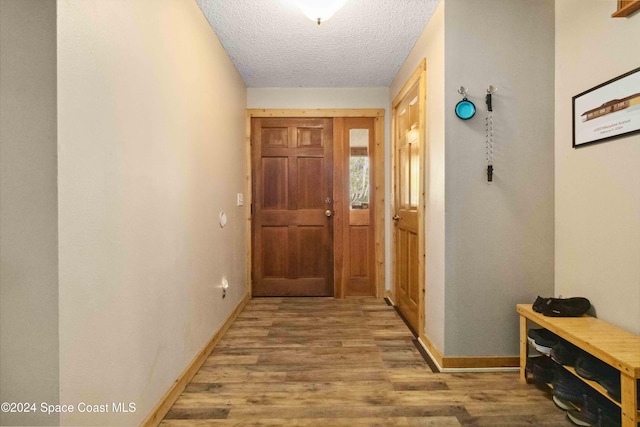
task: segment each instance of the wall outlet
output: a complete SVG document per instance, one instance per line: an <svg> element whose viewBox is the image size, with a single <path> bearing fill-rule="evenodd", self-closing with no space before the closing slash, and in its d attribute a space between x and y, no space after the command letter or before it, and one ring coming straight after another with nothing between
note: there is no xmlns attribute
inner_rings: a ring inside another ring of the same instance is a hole
<svg viewBox="0 0 640 427"><path fill-rule="evenodd" d="M227 277L223 277L221 282L222 294L222 296L223 300L226 296L227 289L229 288L229 284L226 278Z"/></svg>
<svg viewBox="0 0 640 427"><path fill-rule="evenodd" d="M221 228L224 228L227 222L227 216L225 212L223 211L222 210L219 214L219 224Z"/></svg>

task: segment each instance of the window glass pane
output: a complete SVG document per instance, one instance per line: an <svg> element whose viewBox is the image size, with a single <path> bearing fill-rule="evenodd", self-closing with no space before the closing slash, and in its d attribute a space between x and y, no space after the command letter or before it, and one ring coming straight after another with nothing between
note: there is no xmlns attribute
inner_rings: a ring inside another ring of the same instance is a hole
<svg viewBox="0 0 640 427"><path fill-rule="evenodd" d="M349 136L350 155L349 162L349 167L350 203L351 209L369 209L369 192L370 194L369 179L370 175L369 170L369 133L368 129L350 129Z"/></svg>

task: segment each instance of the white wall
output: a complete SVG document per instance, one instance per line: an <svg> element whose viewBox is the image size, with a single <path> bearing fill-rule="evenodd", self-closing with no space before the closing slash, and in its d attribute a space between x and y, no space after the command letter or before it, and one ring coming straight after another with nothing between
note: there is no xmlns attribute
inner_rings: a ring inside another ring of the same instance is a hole
<svg viewBox="0 0 640 427"><path fill-rule="evenodd" d="M445 195L445 183L444 179L445 167L445 140L444 127L445 123L444 94L445 67L444 56L444 26L445 2L441 2L432 16L423 32L390 86L390 101L391 103L407 80L419 65L422 59L426 59L426 119L425 210L425 250L427 254L425 272L425 316L424 335L439 349L443 351L445 330L444 320L445 296L444 286L445 256L445 213L444 209Z"/></svg>
<svg viewBox="0 0 640 427"><path fill-rule="evenodd" d="M0 412L0 425L56 425L59 419L57 415L48 416L40 412L40 402L58 403L58 274L56 122L56 3L37 0L0 0L0 287L0 402L38 402L37 412L21 414Z"/></svg>
<svg viewBox="0 0 640 427"><path fill-rule="evenodd" d="M426 244L425 335L444 356L500 356L517 354L518 330L515 303L533 301L538 294L553 294L553 190L553 138L554 8L551 0L443 0L391 86L389 95L393 98L423 57L427 63L427 87ZM485 145L486 89L490 84L500 88L494 98L495 132L494 182L487 183ZM465 86L477 109L476 117L463 122L454 115L454 107L462 98L457 92L458 86Z"/></svg>
<svg viewBox="0 0 640 427"><path fill-rule="evenodd" d="M91 0L58 0L58 89L60 312L60 401L70 403L110 404L114 402L136 403L136 413L68 414L61 416L63 425L136 425L141 422L246 294L246 208L235 207L236 194L245 190L245 127L246 88L194 0ZM219 284L224 274L232 285L224 301ZM220 210L227 211L229 222L223 230L216 221Z"/></svg>
<svg viewBox="0 0 640 427"><path fill-rule="evenodd" d="M389 140L390 131L389 100L389 89L382 87L372 87L336 88L247 88L247 108L252 109L349 109L369 108L385 109L384 125L385 129L384 142L385 165L389 164L390 155ZM390 217L389 204L385 202L385 288L390 290L390 244ZM390 170L387 166L385 170L385 200L389 200L390 188Z"/></svg>
<svg viewBox="0 0 640 427"><path fill-rule="evenodd" d="M537 295L553 294L554 256L554 96L554 0L445 0L445 98L446 126L445 181L446 192L445 355L471 356L518 355L518 317L514 310L517 303L533 302ZM494 181L487 183L485 145L486 90L489 84L499 88L493 99L495 123ZM477 112L473 119L464 122L455 116L454 109L461 96L456 92L460 85L468 88L470 100L476 104Z"/></svg>
<svg viewBox="0 0 640 427"><path fill-rule="evenodd" d="M247 108L254 109L266 109L289 108L297 109L312 108L324 109L339 108L388 108L388 88L380 87L365 87L339 88L332 87L328 88L247 88Z"/></svg>
<svg viewBox="0 0 640 427"><path fill-rule="evenodd" d="M564 0L556 2L556 72L555 92L556 102L555 163L556 183L556 260L555 293L564 297L584 296L590 299L598 317L640 335L640 134L576 149L572 148L571 100L573 96L638 67L640 63L640 50L636 47L640 36L640 16L636 14L628 18L613 19L609 16L616 8L615 1Z"/></svg>

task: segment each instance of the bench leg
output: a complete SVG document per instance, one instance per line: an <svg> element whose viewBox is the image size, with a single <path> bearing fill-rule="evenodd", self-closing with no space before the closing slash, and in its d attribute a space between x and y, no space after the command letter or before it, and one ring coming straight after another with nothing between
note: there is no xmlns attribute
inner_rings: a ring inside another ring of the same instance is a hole
<svg viewBox="0 0 640 427"><path fill-rule="evenodd" d="M621 393L622 397L621 401L622 405L622 427L637 427L640 421L640 417L638 417L637 398L638 397L637 380L621 372Z"/></svg>
<svg viewBox="0 0 640 427"><path fill-rule="evenodd" d="M527 318L523 316L520 316L520 381L526 384L526 374L525 369L527 360L528 352L528 348L527 335L528 331L527 326Z"/></svg>

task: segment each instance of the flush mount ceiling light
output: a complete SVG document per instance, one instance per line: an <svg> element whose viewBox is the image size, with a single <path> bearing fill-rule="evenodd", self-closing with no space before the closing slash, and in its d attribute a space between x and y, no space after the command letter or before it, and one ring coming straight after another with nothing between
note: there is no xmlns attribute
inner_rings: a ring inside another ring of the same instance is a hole
<svg viewBox="0 0 640 427"><path fill-rule="evenodd" d="M337 10L339 10L347 0L295 0L296 4L308 18L315 22L319 25L333 16Z"/></svg>

